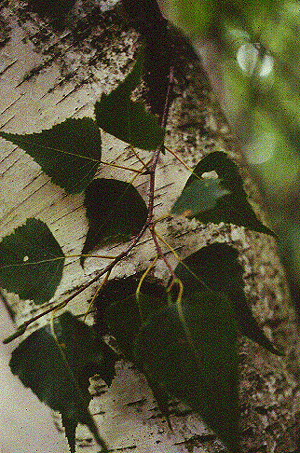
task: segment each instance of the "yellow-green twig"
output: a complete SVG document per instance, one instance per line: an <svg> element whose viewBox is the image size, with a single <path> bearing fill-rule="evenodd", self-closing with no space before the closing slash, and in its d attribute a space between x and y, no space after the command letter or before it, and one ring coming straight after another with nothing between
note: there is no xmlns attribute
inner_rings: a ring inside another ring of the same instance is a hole
<svg viewBox="0 0 300 453"><path fill-rule="evenodd" d="M200 180L201 178L195 173L194 172L178 155L173 151L167 147L165 145L165 149L177 159L186 169L198 179Z"/></svg>
<svg viewBox="0 0 300 453"><path fill-rule="evenodd" d="M120 165L106 162L102 161L101 160L101 164L117 168L122 169L133 172L140 174L144 173L143 172L143 170L139 170L130 168L125 166Z"/></svg>
<svg viewBox="0 0 300 453"><path fill-rule="evenodd" d="M106 274L103 280L97 289L88 307L84 316L83 321L85 322L88 315L90 311L90 310L94 303L99 293L103 287L104 285L107 281L110 275L111 271L110 269Z"/></svg>
<svg viewBox="0 0 300 453"><path fill-rule="evenodd" d="M205 287L209 292L213 293L213 290L197 275L189 268L179 256L172 246L163 238L155 231L155 234L158 239L163 243L165 244L167 248L168 248L178 261L181 264L187 269L189 273Z"/></svg>
<svg viewBox="0 0 300 453"><path fill-rule="evenodd" d="M153 261L150 264L140 279L139 283L136 290L136 299L139 311L141 322L143 322L143 318L142 309L140 303L139 294L140 296L140 290L143 282L146 277L152 268L153 268L159 257L159 255L157 254Z"/></svg>
<svg viewBox="0 0 300 453"><path fill-rule="evenodd" d="M0 267L0 270L3 269L7 268L25 266L41 264L49 262L59 261L60 260L79 257L89 257L107 259L115 259L116 257L117 256L103 255L83 254L74 254L70 255L69 255L52 258L36 261L32 262L26 261L21 263L11 264L10 264Z"/></svg>
<svg viewBox="0 0 300 453"><path fill-rule="evenodd" d="M149 170L148 166L147 165L149 164L145 164L145 163L141 158L135 149L131 144L130 147L130 148L132 152L133 152L135 156L143 166L144 170Z"/></svg>

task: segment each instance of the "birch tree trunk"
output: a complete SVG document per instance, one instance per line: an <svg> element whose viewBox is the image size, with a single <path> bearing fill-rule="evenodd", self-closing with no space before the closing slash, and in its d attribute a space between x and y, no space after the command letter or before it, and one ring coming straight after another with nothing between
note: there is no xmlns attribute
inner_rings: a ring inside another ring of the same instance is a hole
<svg viewBox="0 0 300 453"><path fill-rule="evenodd" d="M66 28L58 31L30 10L25 2L11 0L0 4L0 130L17 133L40 132L68 118L94 117L93 106L103 92L108 93L125 77L133 61L140 38L137 31L123 25L114 1L89 0L76 3ZM245 289L254 314L267 336L286 351L285 358L276 357L245 338L240 338L241 384L241 418L243 453L292 453L297 451L297 436L300 405L299 396L299 341L297 336L296 315L290 299L283 269L278 258L274 239L228 224L205 226L197 222L182 220L161 223L158 230L183 257L212 242L226 242L237 248L245 271ZM173 402L170 408L172 432L160 413L145 378L128 363L119 361L115 378L110 389L95 377L91 383L92 400L90 408L101 434L113 451L158 452L173 453L177 452L214 453L225 451L222 445L197 416L180 403ZM53 184L28 154L1 139L0 158L1 239L32 216L47 223L66 255L80 254L88 227L83 206L83 194L66 196L63 190ZM225 151L239 164L250 200L261 216L258 193L247 172L235 141L197 58L183 46L182 54L186 70L175 88L176 95L168 119L166 145L191 167L210 151ZM157 176L155 216L159 217L167 212L183 187L190 173L170 154L161 155ZM55 301L62 301L69 293L107 265L102 259L87 259L84 273L77 258L69 258ZM111 278L131 275L147 267L156 252L147 235L132 255L114 268ZM124 143L103 133L103 160L133 168L138 160ZM18 325L41 310L30 301L22 301L15 295L2 291L15 316L15 321ZM74 300L68 308L76 314L84 313L97 286L92 286ZM99 451L86 427L77 429L77 445L89 453ZM100 177L130 180L131 176L118 168L102 165L99 171ZM170 278L163 262L158 262L154 275L165 281ZM147 175L137 188L145 199L148 192ZM123 246L112 246L108 253L118 254ZM140 152L142 158L149 159L149 152ZM174 46L181 40L174 34ZM170 262L177 265L171 255Z"/></svg>

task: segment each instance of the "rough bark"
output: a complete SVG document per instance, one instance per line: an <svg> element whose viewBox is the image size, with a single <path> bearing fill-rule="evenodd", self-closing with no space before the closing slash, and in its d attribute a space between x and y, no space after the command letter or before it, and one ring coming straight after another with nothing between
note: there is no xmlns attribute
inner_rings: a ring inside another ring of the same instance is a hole
<svg viewBox="0 0 300 453"><path fill-rule="evenodd" d="M2 130L18 133L38 132L70 117L93 116L93 105L102 92L109 92L127 74L139 41L139 33L132 28L125 27L114 9L109 10L105 1L91 0L77 3L66 28L56 31L20 1L5 2L1 7L0 58L0 122ZM296 317L273 239L232 225L204 225L182 219L172 223L163 222L159 227L160 232L183 257L207 244L218 241L230 243L238 249L245 269L245 289L255 315L266 334L285 350L286 357L277 358L244 338L240 342L241 374L241 417L244 453L296 453L297 423L299 416L299 344L297 336ZM215 453L226 450L196 415L175 401L170 408L173 433L169 430L143 377L129 364L120 362L112 387L108 390L102 381L93 378L91 410L102 434L113 451L158 452L190 452ZM82 195L66 196L63 190L54 185L35 162L20 149L1 141L0 162L1 180L1 238L10 233L29 217L36 217L46 222L67 255L80 253L87 230ZM166 144L192 168L207 152L224 150L239 163L250 199L259 210L259 197L243 163L238 148L197 58L182 44L182 61L185 69L178 72L176 94L168 120ZM161 155L157 176L155 216L159 217L167 212L188 177L188 171L169 154ZM71 259L67 266L55 299L62 300L73 289L85 281L107 263L103 260L87 259L84 273L77 259ZM150 237L146 237L131 256L114 269L112 276L128 276L146 267L155 253ZM128 166L135 165L136 159L123 143L104 134L104 160ZM39 309L30 301L20 301L14 294L5 294L18 323L32 316ZM75 313L85 312L95 285L75 299L69 308ZM86 429L79 428L77 443L91 453L99 450ZM127 174L115 168L102 166L101 177L129 179ZM168 272L163 263L159 261L154 274L162 280L168 280ZM148 189L146 175L138 188L146 199ZM118 253L123 246L109 248L109 253ZM182 40L174 35L174 46ZM148 159L148 151L140 155ZM170 255L170 262L176 264Z"/></svg>

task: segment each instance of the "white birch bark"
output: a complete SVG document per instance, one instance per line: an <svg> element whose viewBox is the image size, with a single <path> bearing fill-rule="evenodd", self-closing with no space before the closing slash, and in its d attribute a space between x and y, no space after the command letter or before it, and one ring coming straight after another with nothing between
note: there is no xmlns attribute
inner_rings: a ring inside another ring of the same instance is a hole
<svg viewBox="0 0 300 453"><path fill-rule="evenodd" d="M138 41L137 32L122 30L114 15L101 14L111 6L109 2L93 0L78 2L68 28L61 32L55 32L36 15L29 11L25 3L16 0L6 2L1 6L0 91L0 126L2 130L17 133L38 132L71 117L93 116L93 105L103 92L108 93L128 72ZM296 422L299 415L298 350L295 315L273 239L228 225L203 227L200 223L183 221L162 223L158 230L183 257L211 242L228 242L238 248L245 271L246 290L255 315L267 335L286 350L286 358L277 358L246 339L241 339L241 394L243 449L244 453L291 453L296 451ZM196 415L180 404L171 406L172 433L168 428L143 377L128 364L120 362L111 388L107 389L104 382L94 379L90 389L94 396L90 407L102 435L113 451L155 452L176 453L183 452L214 453L225 450ZM66 197L63 190L53 184L26 152L1 139L0 158L1 184L0 188L1 238L9 234L29 217L35 217L45 221L67 255L80 254L88 227L83 206L83 194ZM224 150L242 164L235 142L201 69L196 60L191 63L186 86L173 103L167 127L167 145L192 167L209 151ZM169 154L161 156L157 174L155 216L167 213L185 183L189 172ZM63 300L69 292L106 265L106 260L87 259L84 273L77 258L68 260L55 301ZM135 253L115 267L111 277L130 275L146 267L156 252L147 235ZM123 143L104 133L103 160L134 167L138 161ZM38 311L31 301L20 301L16 295L4 293L20 324ZM99 451L87 429L80 427L77 432L77 445L89 453L95 453ZM67 308L77 314L85 311L96 285L76 298ZM99 171L100 176L130 180L131 175L116 168L102 166ZM12 404L4 403L19 420L21 391ZM250 191L253 203L257 202L256 190L243 167L246 188ZM169 272L160 261L154 274L165 281ZM146 200L148 188L146 175L137 187ZM41 453L57 453L56 447L51 451L40 445L35 451ZM107 248L108 253L117 254L123 246ZM23 453L32 453L29 440ZM140 152L143 158L149 158L149 152ZM7 443L11 433L3 431ZM177 264L169 255L171 264ZM9 451L18 451L11 446Z"/></svg>

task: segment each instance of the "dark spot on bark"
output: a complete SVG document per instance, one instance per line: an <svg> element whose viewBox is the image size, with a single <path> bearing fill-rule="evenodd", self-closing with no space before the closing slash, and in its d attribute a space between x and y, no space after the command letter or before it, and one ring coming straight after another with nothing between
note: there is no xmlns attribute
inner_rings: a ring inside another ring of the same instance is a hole
<svg viewBox="0 0 300 453"><path fill-rule="evenodd" d="M59 0L28 0L28 5L29 9L40 15L40 17L48 19L53 28L59 30L63 29L66 25L66 20L69 13L75 3L75 0L65 0L62 2Z"/></svg>
<svg viewBox="0 0 300 453"><path fill-rule="evenodd" d="M145 68L144 78L147 88L145 96L146 102L150 105L152 113L157 115L161 119L163 114L167 90L169 83L170 66L175 68L176 82L184 86L187 82L186 76L187 64L196 60L193 50L186 39L177 31L175 31L161 14L156 1L148 0L142 0L138 2L135 0L123 0L122 4L125 20L131 25L140 33L146 44L145 53ZM174 92L171 96L175 97Z"/></svg>
<svg viewBox="0 0 300 453"><path fill-rule="evenodd" d="M5 46L6 43L10 40L11 34L11 28L9 25L8 21L5 19L0 17L0 48ZM0 10L0 15L1 13L1 8Z"/></svg>

